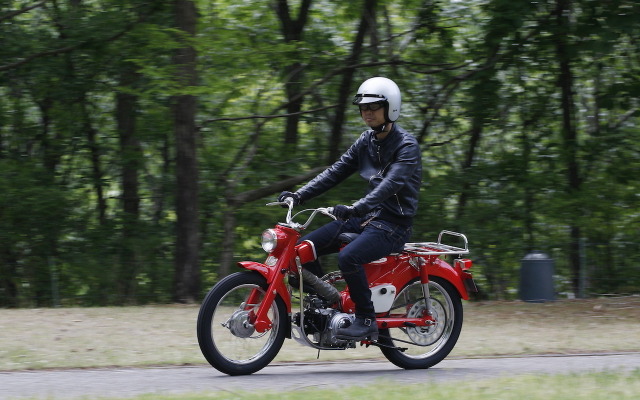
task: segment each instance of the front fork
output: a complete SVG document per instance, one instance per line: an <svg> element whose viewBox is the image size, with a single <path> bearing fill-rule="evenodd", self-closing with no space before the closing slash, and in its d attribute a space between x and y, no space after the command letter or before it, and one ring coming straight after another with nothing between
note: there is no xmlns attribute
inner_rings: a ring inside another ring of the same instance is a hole
<svg viewBox="0 0 640 400"><path fill-rule="evenodd" d="M260 306L254 317L256 319L253 323L254 327L257 332L262 333L266 331L272 327L272 322L269 318L267 314L275 298L277 292L269 288L261 302ZM254 293L250 297L259 296L257 289L254 289Z"/></svg>
<svg viewBox="0 0 640 400"><path fill-rule="evenodd" d="M250 320L254 326L257 332L262 333L272 328L272 321L268 318L268 313L279 292L283 296L287 288L284 288L283 277L279 276L275 276L270 283L267 289L256 313L250 317ZM250 299L257 299L261 296L257 289L254 289L253 293L250 295ZM277 273L284 275L287 271L282 270ZM251 304L255 304L255 300L248 303L247 308ZM289 297L282 297L287 302Z"/></svg>

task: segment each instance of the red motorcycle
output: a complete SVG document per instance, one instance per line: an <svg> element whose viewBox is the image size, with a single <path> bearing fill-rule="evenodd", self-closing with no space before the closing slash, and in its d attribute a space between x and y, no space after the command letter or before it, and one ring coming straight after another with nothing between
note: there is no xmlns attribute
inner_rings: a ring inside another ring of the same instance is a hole
<svg viewBox="0 0 640 400"><path fill-rule="evenodd" d="M336 330L353 322L354 304L339 271L332 272L319 279L301 266L316 259L313 242L305 241L298 243L301 235L318 213L334 218L330 208L306 209L292 216L293 204L276 202L267 205L288 205L286 221L262 233L262 247L268 254L264 263L249 261L238 262L239 266L247 270L229 275L217 283L205 297L198 314L197 333L200 349L209 363L221 372L231 375L252 374L266 366L276 357L286 337L318 350L343 350L357 347L355 341L336 338ZM462 299L467 299L476 286L470 273L471 260L459 257L469 253L467 239L463 234L442 230L436 242L407 243L401 253L391 254L364 266L372 293L379 331L378 341L364 340L361 344L378 346L385 357L396 366L406 369L428 368L442 361L452 350L460 335L463 319ZM312 213L302 225L293 220L305 211ZM443 255L457 255L452 266L443 259ZM346 244L358 234L344 234L340 237ZM295 288L288 282L297 282Z"/></svg>

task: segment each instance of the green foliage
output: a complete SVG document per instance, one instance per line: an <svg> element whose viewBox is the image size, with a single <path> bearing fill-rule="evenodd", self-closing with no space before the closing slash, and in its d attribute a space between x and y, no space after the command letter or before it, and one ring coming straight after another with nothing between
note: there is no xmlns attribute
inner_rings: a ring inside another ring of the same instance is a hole
<svg viewBox="0 0 640 400"><path fill-rule="evenodd" d="M102 0L89 2L53 2L7 18L0 24L0 163L2 167L0 219L0 305L97 304L168 301L173 286L175 227L175 145L173 137L172 95L196 95L198 102L201 236L200 259L204 289L218 279L223 240L230 230L235 234L234 260L265 257L256 242L261 231L283 217L279 211L262 206L278 193L243 204L233 204L233 197L325 164L336 110L328 107L338 103L338 93L349 62L354 71L350 94L365 77L385 74L397 81L403 92L402 126L422 139L425 177L413 240L433 240L441 229L459 229L470 238L475 273L486 295L499 298L516 296L520 258L533 249L544 250L556 259L559 283L572 279L570 228L580 227L587 284L592 292L637 292L638 210L640 141L638 99L639 88L637 1L573 1L564 38L573 80L572 122L578 137L574 153L581 187L569 191L562 115L555 2L416 0L377 2L375 32L368 32L359 59L349 61L364 2L313 1L300 41L285 41L273 2L196 1L199 13L196 37L188 37L175 27L170 3ZM290 67L299 65L302 105L296 145L284 142ZM176 78L174 52L187 43L197 51L199 82L188 86ZM360 197L363 187L357 176L308 205L342 204ZM122 171L135 164L139 205L136 216L126 214ZM130 95L136 146L123 151L122 114L117 101ZM365 129L356 110L347 109L340 148L345 148ZM27 3L14 1L1 4L0 15L8 15ZM235 227L222 229L225 214L235 213ZM297 19L301 2L290 1L290 17Z"/></svg>
<svg viewBox="0 0 640 400"><path fill-rule="evenodd" d="M48 172L27 160L0 159L0 278L2 282L0 289L0 302L5 304L19 305L19 299L32 299L38 305L49 305L51 301L50 283L52 278L51 266L58 256L57 245L63 235L67 234L68 221L67 216L72 206L69 196L61 187L54 182Z"/></svg>

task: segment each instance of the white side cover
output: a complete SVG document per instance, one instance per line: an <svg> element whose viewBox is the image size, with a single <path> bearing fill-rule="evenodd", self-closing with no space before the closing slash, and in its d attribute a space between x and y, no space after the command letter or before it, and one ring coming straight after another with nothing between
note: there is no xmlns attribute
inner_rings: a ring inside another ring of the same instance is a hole
<svg viewBox="0 0 640 400"><path fill-rule="evenodd" d="M376 313L386 312L390 310L396 295L396 289L394 285L390 284L382 284L371 288L372 296L372 301L374 305L374 309Z"/></svg>

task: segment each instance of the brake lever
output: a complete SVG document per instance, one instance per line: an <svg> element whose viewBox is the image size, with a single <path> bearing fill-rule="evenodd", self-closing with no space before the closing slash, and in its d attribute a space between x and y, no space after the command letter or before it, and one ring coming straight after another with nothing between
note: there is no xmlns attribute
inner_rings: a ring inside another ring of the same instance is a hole
<svg viewBox="0 0 640 400"><path fill-rule="evenodd" d="M329 207L321 209L321 211L324 215L328 216L334 220L337 220L337 218L333 213L334 207Z"/></svg>

